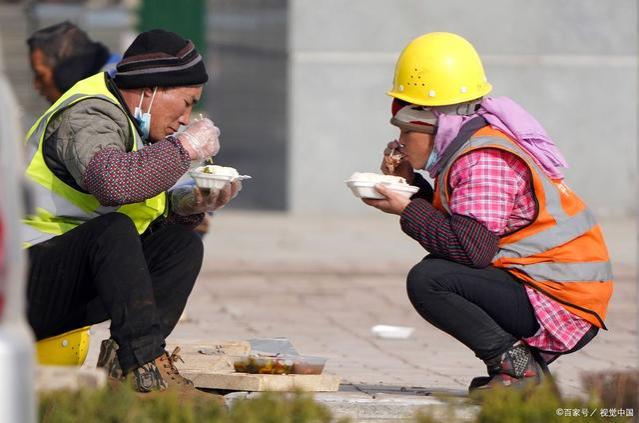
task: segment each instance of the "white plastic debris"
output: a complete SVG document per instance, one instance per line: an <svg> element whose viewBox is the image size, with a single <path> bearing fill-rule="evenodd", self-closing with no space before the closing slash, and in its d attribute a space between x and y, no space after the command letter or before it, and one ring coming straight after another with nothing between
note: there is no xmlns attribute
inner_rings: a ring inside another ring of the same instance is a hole
<svg viewBox="0 0 639 423"><path fill-rule="evenodd" d="M410 337L415 328L402 326L380 325L376 325L371 328L372 334L380 338L391 339L406 339Z"/></svg>

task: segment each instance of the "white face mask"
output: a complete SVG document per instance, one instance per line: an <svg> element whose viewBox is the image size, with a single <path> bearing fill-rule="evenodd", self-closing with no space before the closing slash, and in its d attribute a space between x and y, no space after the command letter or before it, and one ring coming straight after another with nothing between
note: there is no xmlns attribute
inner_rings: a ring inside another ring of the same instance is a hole
<svg viewBox="0 0 639 423"><path fill-rule="evenodd" d="M134 117L141 129L142 133L142 139L147 140L149 136L151 119L151 115L150 111L157 91L157 87L154 87L154 89L149 107L146 113L142 113L141 108L142 103L144 98L144 90L142 92L139 105L135 109L134 113Z"/></svg>

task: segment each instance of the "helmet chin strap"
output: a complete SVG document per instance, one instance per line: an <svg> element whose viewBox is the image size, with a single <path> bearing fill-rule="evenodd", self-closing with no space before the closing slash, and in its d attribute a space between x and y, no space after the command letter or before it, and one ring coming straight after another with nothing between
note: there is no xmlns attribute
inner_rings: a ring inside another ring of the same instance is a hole
<svg viewBox="0 0 639 423"><path fill-rule="evenodd" d="M466 102L451 105L443 106L438 106L431 108L442 114L453 115L466 116L474 114L478 110L481 103L483 97Z"/></svg>
<svg viewBox="0 0 639 423"><path fill-rule="evenodd" d="M438 118L440 114L464 116L468 116L474 114L479 108L482 98L466 102L444 106L435 106L431 107L425 106L421 106L403 102L394 99L392 110L393 114L390 123L393 125L406 130L434 134L437 132Z"/></svg>

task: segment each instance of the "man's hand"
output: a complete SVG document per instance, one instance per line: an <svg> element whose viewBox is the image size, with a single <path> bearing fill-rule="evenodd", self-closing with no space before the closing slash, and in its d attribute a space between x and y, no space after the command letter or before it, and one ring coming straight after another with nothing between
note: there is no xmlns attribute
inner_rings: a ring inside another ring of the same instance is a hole
<svg viewBox="0 0 639 423"><path fill-rule="evenodd" d="M406 207L411 201L410 199L402 195L391 190L384 185L379 184L374 187L375 189L386 198L384 199L362 199L363 202L384 212L392 214L400 215Z"/></svg>
<svg viewBox="0 0 639 423"><path fill-rule="evenodd" d="M210 222L211 218L207 215L205 215L202 221L199 225L194 228L194 231L202 235L204 235L208 233L210 228Z"/></svg>
<svg viewBox="0 0 639 423"><path fill-rule="evenodd" d="M403 147L397 140L388 143L384 153L383 159L380 168L383 174L398 176L405 178L409 184L412 184L414 177L414 169L402 151Z"/></svg>
<svg viewBox="0 0 639 423"><path fill-rule="evenodd" d="M220 145L219 141L220 131L211 120L204 118L203 119L195 120L183 131L177 134L177 137L180 142L192 161L201 160L214 156L220 151Z"/></svg>
<svg viewBox="0 0 639 423"><path fill-rule="evenodd" d="M223 207L236 197L242 186L240 181L236 181L225 185L224 188L218 190L208 189L204 189L194 186L178 187L171 192L172 198L173 212L180 215L190 215L214 211Z"/></svg>

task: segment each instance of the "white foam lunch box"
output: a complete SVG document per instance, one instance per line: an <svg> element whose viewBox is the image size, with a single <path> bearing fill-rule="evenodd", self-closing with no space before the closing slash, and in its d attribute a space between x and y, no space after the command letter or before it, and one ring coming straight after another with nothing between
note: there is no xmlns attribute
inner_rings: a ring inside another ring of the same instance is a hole
<svg viewBox="0 0 639 423"><path fill-rule="evenodd" d="M402 184L394 184L383 182L357 181L356 180L348 180L344 182L351 190L355 196L359 198L378 199L384 199L385 197L378 192L374 187L379 184L384 185L394 191L408 198L410 197L419 191L419 187Z"/></svg>
<svg viewBox="0 0 639 423"><path fill-rule="evenodd" d="M242 181L251 178L249 175L238 175L234 168L221 168L222 172L209 173L201 171L208 166L202 166L188 173L195 181L196 185L200 188L217 190L225 187L225 185L236 180ZM220 167L216 168L220 170Z"/></svg>

